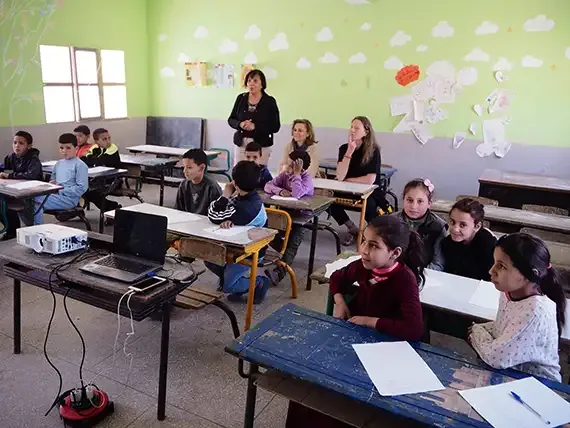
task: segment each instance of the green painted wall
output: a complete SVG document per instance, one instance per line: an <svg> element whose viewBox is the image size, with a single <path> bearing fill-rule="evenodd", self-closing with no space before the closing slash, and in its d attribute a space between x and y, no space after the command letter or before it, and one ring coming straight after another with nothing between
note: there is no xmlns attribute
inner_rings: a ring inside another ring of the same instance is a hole
<svg viewBox="0 0 570 428"><path fill-rule="evenodd" d="M147 6L145 0L2 0L0 4L0 126L16 126L44 124L45 120L42 93L41 74L37 48L39 44L72 45L79 47L116 49L125 51L128 106L129 117L146 116L149 112L147 18Z"/></svg>
<svg viewBox="0 0 570 428"><path fill-rule="evenodd" d="M471 122L482 123L472 111L472 105L481 102L498 85L494 78L493 67L503 56L513 65L508 74L510 80L503 85L516 95L511 111L512 122L507 129L507 139L537 145L570 146L566 124L570 110L570 2L566 0L457 0L412 0L406 2L371 0L369 4L354 5L342 0L149 0L149 18L150 78L153 95L151 114L174 116L198 116L214 119L226 119L238 89L190 88L183 82L183 64L177 59L186 57L203 61L240 64L249 52L255 53L260 68L270 67L278 73L269 83L268 92L277 97L284 123L299 117L309 118L318 126L347 127L349 120L356 114L370 115L377 131L391 131L401 118L390 117L388 101L391 96L409 93L410 89L399 86L394 79L396 71L384 69L384 62L394 54L405 64L418 64L423 71L435 60L449 60L458 70L471 65L478 70L478 81L465 89L454 104L444 106L449 118L433 126L434 135L451 136L458 131L466 131ZM454 28L453 37L432 37L432 30L440 21L446 21ZM289 48L271 52L267 45L280 31L286 34ZM546 19L530 27L548 29L550 19L556 21L551 31L524 31L525 21L546 14ZM467 62L463 59L476 47L489 55L488 61ZM484 20L498 24L498 32L477 36L476 30ZM399 31L405 32L412 39L401 46L390 46L390 39ZM333 40L326 42L316 42L316 35L325 25L333 32ZM238 44L235 52L222 54L218 48L227 37ZM259 39L245 41L244 36L250 25L257 25L261 32ZM523 67L521 61L526 55L542 60L541 67ZM323 64L318 61L328 51L339 58L337 63ZM368 59L365 63L349 64L348 58L360 52ZM209 34L204 38L195 38L194 33L198 26L205 26ZM311 63L311 68L299 69L295 65L302 56ZM423 53L415 51L420 44L428 47ZM368 32L359 29L366 22L370 24ZM163 69L175 76L160 76Z"/></svg>

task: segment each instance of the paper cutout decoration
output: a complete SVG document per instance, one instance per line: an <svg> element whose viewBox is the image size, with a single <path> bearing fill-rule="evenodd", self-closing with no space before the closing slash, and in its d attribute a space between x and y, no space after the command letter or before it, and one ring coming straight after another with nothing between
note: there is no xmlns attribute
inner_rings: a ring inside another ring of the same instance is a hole
<svg viewBox="0 0 570 428"><path fill-rule="evenodd" d="M371 24L367 22L365 22L360 28L361 31L369 31L371 28Z"/></svg>
<svg viewBox="0 0 570 428"><path fill-rule="evenodd" d="M433 37L441 38L445 38L452 37L454 33L454 28L446 21L440 21L436 26L432 28L432 32L431 33Z"/></svg>
<svg viewBox="0 0 570 428"><path fill-rule="evenodd" d="M255 64L241 64L240 79L241 84L241 88L246 88L246 84L245 79L246 76L250 71L256 69Z"/></svg>
<svg viewBox="0 0 570 428"><path fill-rule="evenodd" d="M499 31L499 27L497 23L487 21L483 21L477 28L475 31L476 36L477 35L485 35L494 34L498 32Z"/></svg>
<svg viewBox="0 0 570 428"><path fill-rule="evenodd" d="M331 64L336 63L340 60L339 59L337 56L330 52L326 52L324 56L320 58L319 57L319 62L325 64Z"/></svg>
<svg viewBox="0 0 570 428"><path fill-rule="evenodd" d="M453 148L455 149L459 148L464 141L465 141L466 135L464 132L456 132L454 137L453 140Z"/></svg>
<svg viewBox="0 0 570 428"><path fill-rule="evenodd" d="M227 38L222 41L222 43L219 47L219 52L222 54L228 54L237 52L238 48L238 43L228 38Z"/></svg>
<svg viewBox="0 0 570 428"><path fill-rule="evenodd" d="M397 96L390 98L390 108L391 116L397 116L410 113L412 111L413 99L411 95L407 94L408 95Z"/></svg>
<svg viewBox="0 0 570 428"><path fill-rule="evenodd" d="M235 66L232 64L214 64L213 73L213 81L214 87L219 88L233 88L234 86Z"/></svg>
<svg viewBox="0 0 570 428"><path fill-rule="evenodd" d="M306 69L311 68L311 64L309 60L307 58L303 57L301 58L300 58L296 64L296 67L299 69Z"/></svg>
<svg viewBox="0 0 570 428"><path fill-rule="evenodd" d="M261 36L261 31L258 26L254 25L250 25L244 37L245 40L256 40L260 38Z"/></svg>
<svg viewBox="0 0 570 428"><path fill-rule="evenodd" d="M393 130L394 133L402 133L407 132L411 130L414 123L414 118L413 118L411 113L408 113L402 118Z"/></svg>
<svg viewBox="0 0 570 428"><path fill-rule="evenodd" d="M501 83L509 79L508 77L504 75L501 71L496 71L495 74L495 78L497 81L497 82Z"/></svg>
<svg viewBox="0 0 570 428"><path fill-rule="evenodd" d="M397 46L402 46L409 42L412 39L410 35L401 30L398 30L390 39L390 46L394 47Z"/></svg>
<svg viewBox="0 0 570 428"><path fill-rule="evenodd" d="M537 68L542 66L543 64L543 60L534 57L530 55L527 55L522 59L521 64L523 67L532 68Z"/></svg>
<svg viewBox="0 0 570 428"><path fill-rule="evenodd" d="M471 125L469 127L469 131L470 131L472 135L476 135L476 127L475 123L471 123Z"/></svg>
<svg viewBox="0 0 570 428"><path fill-rule="evenodd" d="M524 30L528 32L546 32L550 31L554 28L555 24L554 20L549 19L544 15L539 15L534 18L527 20L524 25Z"/></svg>
<svg viewBox="0 0 570 428"><path fill-rule="evenodd" d="M468 54L464 57L464 60L468 62L488 62L490 58L489 54L488 54L479 48L475 48Z"/></svg>
<svg viewBox="0 0 570 428"><path fill-rule="evenodd" d="M513 99L513 94L509 91L505 89L502 89L498 91L497 95L494 100L490 105L488 110L490 114L496 113L500 113L502 114L506 113L509 109Z"/></svg>
<svg viewBox="0 0 570 428"><path fill-rule="evenodd" d="M395 56L390 56L384 63L384 68L388 70L400 70L404 65L400 59Z"/></svg>
<svg viewBox="0 0 570 428"><path fill-rule="evenodd" d="M286 33L280 32L269 42L269 50L272 52L282 50L286 50L290 47L289 46Z"/></svg>
<svg viewBox="0 0 570 428"><path fill-rule="evenodd" d="M407 65L399 70L395 77L395 79L400 86L406 86L412 82L417 81L420 76L420 70L418 65Z"/></svg>
<svg viewBox="0 0 570 428"><path fill-rule="evenodd" d="M498 90L497 88L493 90L492 93L487 96L485 100L486 103L491 104L494 102L499 92L499 88Z"/></svg>
<svg viewBox="0 0 570 428"><path fill-rule="evenodd" d="M358 53L354 55L349 58L349 63L352 64L361 64L366 62L367 60L366 56L361 52Z"/></svg>
<svg viewBox="0 0 570 428"><path fill-rule="evenodd" d="M441 76L439 77L455 80L456 76L455 66L451 62L443 60L444 61L436 61L430 64L425 71L428 76Z"/></svg>
<svg viewBox="0 0 570 428"><path fill-rule="evenodd" d="M427 125L420 123L414 123L411 127L411 131L415 138L423 145L424 145L432 138L428 129Z"/></svg>
<svg viewBox="0 0 570 428"><path fill-rule="evenodd" d="M473 106L473 109L478 116L482 116L483 112L483 106L479 104L477 104Z"/></svg>
<svg viewBox="0 0 570 428"><path fill-rule="evenodd" d="M262 70L268 80L272 80L276 78L277 78L278 74L277 70L274 69L274 68L267 66Z"/></svg>
<svg viewBox="0 0 570 428"><path fill-rule="evenodd" d="M256 64L258 61L257 57L254 52L250 52L244 57L243 62L246 64Z"/></svg>
<svg viewBox="0 0 570 428"><path fill-rule="evenodd" d="M468 86L472 85L477 81L478 77L478 72L476 68L472 67L469 67L462 69L458 72L457 77L457 83L463 86Z"/></svg>
<svg viewBox="0 0 570 428"><path fill-rule="evenodd" d="M490 145L485 143L481 143L476 147L476 151L477 155L483 158L484 157L490 156L494 151L493 147Z"/></svg>
<svg viewBox="0 0 570 428"><path fill-rule="evenodd" d="M316 41L321 42L328 42L333 40L333 34L330 28L328 27L323 27L316 35Z"/></svg>
<svg viewBox="0 0 570 428"><path fill-rule="evenodd" d="M185 74L185 80L187 85L193 87L206 87L207 69L207 64L204 62L187 62L184 64Z"/></svg>

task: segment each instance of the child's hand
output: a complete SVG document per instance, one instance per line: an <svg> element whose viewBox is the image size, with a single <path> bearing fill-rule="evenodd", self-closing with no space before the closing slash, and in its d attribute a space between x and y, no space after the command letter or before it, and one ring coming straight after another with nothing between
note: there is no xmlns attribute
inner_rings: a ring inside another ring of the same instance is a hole
<svg viewBox="0 0 570 428"><path fill-rule="evenodd" d="M303 161L302 159L298 159L293 162L293 174L295 175L299 175L302 173L303 167Z"/></svg>
<svg viewBox="0 0 570 428"><path fill-rule="evenodd" d="M0 174L0 178L5 179L9 178L9 173L3 172L1 173Z"/></svg>
<svg viewBox="0 0 570 428"><path fill-rule="evenodd" d="M56 181L57 180L50 180L49 183L52 184L57 184Z"/></svg>
<svg viewBox="0 0 570 428"><path fill-rule="evenodd" d="M227 198L229 198L234 194L236 190L233 182L234 181L226 183L226 184L224 188L223 195L224 196Z"/></svg>
<svg viewBox="0 0 570 428"><path fill-rule="evenodd" d="M350 312L348 306L344 302L342 303L335 303L333 313L333 317L346 320L350 318Z"/></svg>
<svg viewBox="0 0 570 428"><path fill-rule="evenodd" d="M232 227L233 225L233 224L230 220L226 220L228 221L225 221L220 224L220 228L224 229L228 229Z"/></svg>
<svg viewBox="0 0 570 428"><path fill-rule="evenodd" d="M285 197L289 197L293 194L291 192L285 189L282 189L279 194L280 196Z"/></svg>

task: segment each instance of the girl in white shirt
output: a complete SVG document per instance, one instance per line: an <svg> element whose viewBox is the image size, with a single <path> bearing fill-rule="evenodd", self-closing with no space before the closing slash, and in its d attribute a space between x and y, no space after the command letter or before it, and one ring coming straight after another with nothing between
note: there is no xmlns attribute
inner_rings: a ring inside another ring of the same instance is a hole
<svg viewBox="0 0 570 428"><path fill-rule="evenodd" d="M561 382L558 350L559 338L565 322L565 313L566 299L563 291L561 275L550 265L550 254L544 242L533 236L522 232L504 236L498 241L494 253L494 264L490 271L492 282L501 293L496 321L473 325L467 338L479 356L488 364L499 369L512 368L534 375Z"/></svg>

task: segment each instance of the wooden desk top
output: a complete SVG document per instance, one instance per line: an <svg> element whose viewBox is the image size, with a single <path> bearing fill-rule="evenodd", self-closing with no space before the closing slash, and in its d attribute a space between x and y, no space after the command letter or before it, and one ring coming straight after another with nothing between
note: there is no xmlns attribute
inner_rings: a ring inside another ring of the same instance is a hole
<svg viewBox="0 0 570 428"><path fill-rule="evenodd" d="M98 168L108 168L106 167L88 167L88 179L95 179L102 178L117 177L127 175L128 171L124 169L111 168L103 171L99 171ZM56 161L47 161L42 163L42 169L44 173L51 174L53 171L54 166Z"/></svg>
<svg viewBox="0 0 570 428"><path fill-rule="evenodd" d="M570 179L560 178L534 174L529 174L514 172L501 171L493 169L486 169L479 178L479 183L483 183L498 184L511 187L529 188L532 189L553 191L557 192L570 193Z"/></svg>
<svg viewBox="0 0 570 428"><path fill-rule="evenodd" d="M510 208L485 205L485 220L514 224L565 233L570 233L570 216L564 216L516 209ZM456 201L437 200L432 203L431 210L437 213L448 213Z"/></svg>
<svg viewBox="0 0 570 428"><path fill-rule="evenodd" d="M411 343L446 388L442 391L387 397L380 396L354 351L352 344L381 342L395 340L371 329L359 326L293 305L287 304L231 343L226 351L238 357L262 366L311 383L382 410L430 425L434 425L452 427L485 427L489 426L466 401L458 395L459 390L507 382L529 376L513 370L496 370L477 360L464 357L447 350L420 343ZM545 380L544 384L556 391L566 400L570 400L570 386Z"/></svg>
<svg viewBox="0 0 570 428"><path fill-rule="evenodd" d="M45 182L38 183L37 186L22 188L21 189L12 187L15 185L29 183L31 180L1 179L0 180L0 194L17 199L22 199L57 193L63 188L63 186L52 184Z"/></svg>
<svg viewBox="0 0 570 428"><path fill-rule="evenodd" d="M311 196L306 196L298 200L286 200L272 199L272 195L266 193L262 191L259 192L264 205L272 205L285 210L292 210L309 211L313 213L319 213L324 211L336 200L333 198L319 195Z"/></svg>
<svg viewBox="0 0 570 428"><path fill-rule="evenodd" d="M167 155L181 157L192 147L180 148L182 147L172 147L155 145L145 144L144 145L130 146L125 149L132 152L149 153L159 155ZM205 150L205 152L208 157L215 156L219 155L221 152L214 150Z"/></svg>
<svg viewBox="0 0 570 428"><path fill-rule="evenodd" d="M331 190L335 192L349 193L362 196L369 194L378 186L374 184L366 184L347 182L343 182L335 180L318 178L314 178L313 181L314 187L317 189Z"/></svg>
<svg viewBox="0 0 570 428"><path fill-rule="evenodd" d="M227 245L237 247L245 247L272 237L277 234L276 230L265 228L253 228L231 236L222 236L205 230L216 226L205 216L188 213L169 208L144 203L129 206L121 209L132 211L164 216L168 218L168 231L175 234L200 238ZM116 211L109 211L104 214L109 218L114 218Z"/></svg>

